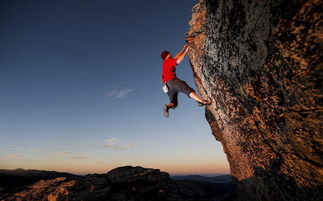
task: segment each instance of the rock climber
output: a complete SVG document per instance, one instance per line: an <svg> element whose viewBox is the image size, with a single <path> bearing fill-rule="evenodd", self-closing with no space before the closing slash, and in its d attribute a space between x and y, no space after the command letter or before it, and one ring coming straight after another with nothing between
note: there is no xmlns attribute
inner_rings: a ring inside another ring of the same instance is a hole
<svg viewBox="0 0 323 201"><path fill-rule="evenodd" d="M162 70L162 81L164 85L163 89L165 93L169 96L170 103L165 105L163 108L163 114L165 117L169 117L169 109L175 109L178 104L178 92L184 93L190 98L192 98L198 102L199 106L211 105L211 100L204 100L197 95L194 89L191 88L186 82L181 80L177 78L176 73L176 66L182 62L188 52L190 47L186 44L181 51L173 58L169 51L163 51L161 54L161 58L163 59Z"/></svg>

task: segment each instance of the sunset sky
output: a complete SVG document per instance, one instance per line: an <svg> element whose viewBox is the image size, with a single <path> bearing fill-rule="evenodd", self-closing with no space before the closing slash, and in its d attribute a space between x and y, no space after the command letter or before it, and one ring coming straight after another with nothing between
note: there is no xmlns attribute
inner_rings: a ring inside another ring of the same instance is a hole
<svg viewBox="0 0 323 201"><path fill-rule="evenodd" d="M91 173L103 173L113 168L125 165L130 165L161 169L172 174L222 174L229 173L229 167L221 144L214 139L204 115L204 108L198 107L196 103L183 94L179 94L179 107L170 111L170 118L166 119L162 114L162 106L168 102L168 98L161 89L161 62L160 53L166 49L175 55L185 43L185 32L189 30L188 22L191 17L191 9L197 0L171 0L155 1L139 0L135 1L127 0L118 1L102 0L32 0L28 1L14 0L2 0L0 4L0 160L0 169L13 169L18 168L63 171L80 174ZM196 89L187 57L178 67L177 75Z"/></svg>

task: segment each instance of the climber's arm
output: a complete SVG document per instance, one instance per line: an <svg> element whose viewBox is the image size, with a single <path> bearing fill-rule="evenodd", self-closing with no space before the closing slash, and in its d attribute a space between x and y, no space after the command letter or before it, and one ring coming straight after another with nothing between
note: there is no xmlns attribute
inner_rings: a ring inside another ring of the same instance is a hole
<svg viewBox="0 0 323 201"><path fill-rule="evenodd" d="M183 49L179 54L174 57L176 59L176 63L178 64L182 62L188 52L189 49L187 45L185 45Z"/></svg>
<svg viewBox="0 0 323 201"><path fill-rule="evenodd" d="M189 45L184 45L183 49L173 58L177 59L182 55L188 46Z"/></svg>

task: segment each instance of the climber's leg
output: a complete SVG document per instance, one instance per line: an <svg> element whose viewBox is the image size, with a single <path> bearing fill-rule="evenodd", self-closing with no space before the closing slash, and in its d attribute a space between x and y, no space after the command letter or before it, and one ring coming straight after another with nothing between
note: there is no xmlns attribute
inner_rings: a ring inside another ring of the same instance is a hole
<svg viewBox="0 0 323 201"><path fill-rule="evenodd" d="M195 100L199 103L199 106L210 105L212 103L211 100L204 100L199 97L196 93L197 92L191 92L189 96Z"/></svg>
<svg viewBox="0 0 323 201"><path fill-rule="evenodd" d="M172 88L169 88L169 91L167 93L169 97L170 103L165 105L163 108L163 114L165 117L169 117L169 109L175 109L178 105L178 92L173 90Z"/></svg>
<svg viewBox="0 0 323 201"><path fill-rule="evenodd" d="M189 97L194 99L195 100L199 103L199 106L210 105L211 103L211 101L209 100L204 100L198 96L194 89L191 88L186 82L181 80L177 78L171 81L173 81L174 85L176 90L185 94Z"/></svg>
<svg viewBox="0 0 323 201"><path fill-rule="evenodd" d="M192 98L198 102L203 102L203 99L200 98L196 93L197 92L191 92L189 95L190 98Z"/></svg>

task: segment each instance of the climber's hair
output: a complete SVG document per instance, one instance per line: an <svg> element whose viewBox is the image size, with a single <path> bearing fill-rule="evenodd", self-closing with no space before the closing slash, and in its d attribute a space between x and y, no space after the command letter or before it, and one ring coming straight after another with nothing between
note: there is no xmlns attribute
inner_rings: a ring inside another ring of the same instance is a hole
<svg viewBox="0 0 323 201"><path fill-rule="evenodd" d="M167 56L170 52L168 51L164 51L161 53L161 57L164 61L165 60Z"/></svg>

